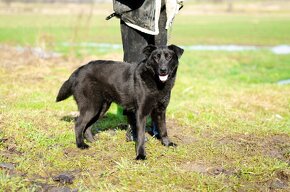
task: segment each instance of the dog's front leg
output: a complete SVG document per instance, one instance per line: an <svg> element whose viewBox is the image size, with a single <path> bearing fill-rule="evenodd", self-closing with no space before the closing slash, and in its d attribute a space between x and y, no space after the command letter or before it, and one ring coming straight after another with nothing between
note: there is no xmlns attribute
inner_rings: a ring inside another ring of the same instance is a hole
<svg viewBox="0 0 290 192"><path fill-rule="evenodd" d="M146 116L142 115L138 112L136 114L137 135L137 142L135 144L136 151L137 157L136 155L136 160L144 160L146 159L145 144L145 128Z"/></svg>
<svg viewBox="0 0 290 192"><path fill-rule="evenodd" d="M154 109L151 115L153 122L155 122L159 131L161 139L162 144L165 146L178 146L175 143L171 142L169 138L168 137L166 125L166 110L162 110Z"/></svg>

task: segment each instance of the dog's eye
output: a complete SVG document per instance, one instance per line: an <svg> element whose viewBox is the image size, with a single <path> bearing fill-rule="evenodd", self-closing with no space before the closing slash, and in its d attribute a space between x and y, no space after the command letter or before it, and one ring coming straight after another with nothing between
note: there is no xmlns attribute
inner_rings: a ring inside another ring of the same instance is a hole
<svg viewBox="0 0 290 192"><path fill-rule="evenodd" d="M154 59L157 60L159 60L161 56L160 54L156 54L155 56L154 54Z"/></svg>
<svg viewBox="0 0 290 192"><path fill-rule="evenodd" d="M165 56L166 60L170 60L172 57L172 55L170 54L165 54Z"/></svg>

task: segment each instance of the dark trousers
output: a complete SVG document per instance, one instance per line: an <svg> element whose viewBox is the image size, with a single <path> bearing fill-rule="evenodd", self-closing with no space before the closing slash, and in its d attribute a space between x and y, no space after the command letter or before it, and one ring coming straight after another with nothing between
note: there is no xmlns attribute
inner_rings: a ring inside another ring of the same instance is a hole
<svg viewBox="0 0 290 192"><path fill-rule="evenodd" d="M127 25L121 20L121 31L123 48L124 56L123 60L130 63L137 62L137 63L143 60L144 59L144 55L142 53L143 48L150 44L158 46L167 44L167 30L165 29L166 21L167 20L166 15L165 6L162 6L159 21L159 34L154 36L155 35L150 35L139 31L130 27Z"/></svg>

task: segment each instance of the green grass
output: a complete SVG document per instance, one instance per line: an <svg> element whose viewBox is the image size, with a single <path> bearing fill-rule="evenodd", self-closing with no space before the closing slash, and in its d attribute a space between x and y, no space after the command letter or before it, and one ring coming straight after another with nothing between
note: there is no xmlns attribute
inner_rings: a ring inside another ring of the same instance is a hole
<svg viewBox="0 0 290 192"><path fill-rule="evenodd" d="M0 42L14 44L40 46L51 49L67 53L68 49L60 45L61 42L86 42L109 43L121 43L119 24L119 19L104 20L105 15L92 16L92 18L85 14L81 16L77 15L37 15L28 13L24 14L15 15L0 15ZM286 14L282 15L278 14L262 15L185 15L181 13L176 18L171 34L170 42L175 43L177 42L182 45L203 44L235 44L258 45L267 45L290 44L290 15Z"/></svg>
<svg viewBox="0 0 290 192"><path fill-rule="evenodd" d="M251 15L253 14L245 15L226 15L228 14L220 15L185 15L183 16L181 11L181 15L177 17L173 29L172 42L178 42L189 45L194 44L235 44L258 45L266 45L289 44L290 40L289 34L290 28L290 15ZM182 34L182 36L174 35L175 34Z"/></svg>
<svg viewBox="0 0 290 192"><path fill-rule="evenodd" d="M40 59L28 52L20 53L12 47L0 47L0 187L0 191L39 191L56 187L66 187L83 191L274 191L289 191L290 127L290 85L278 85L277 81L290 78L290 55L276 55L267 50L236 52L185 51L180 63L176 82L167 112L167 123L170 137L178 144L178 148L167 148L161 145L159 141L148 136L146 147L148 157L147 161L135 161L134 143L125 141L125 131L121 128L125 122L124 117L117 115L117 106L113 105L106 117L94 125L97 141L87 150L80 150L75 147L74 119L77 108L72 98L60 103L55 103L55 98L60 86L77 67L91 59L110 59L119 60L123 57L119 49L106 54L100 50L83 48L65 49L57 44L61 42L99 42L120 43L118 20L104 21L102 15L94 16L87 26L85 17L61 15L35 15L27 13L16 15L0 15L0 42L11 45L40 46L70 54L60 58ZM218 14L205 16L193 15L179 15L172 31L170 42L183 45L200 44L249 44L266 45L289 44L289 14L259 15L224 15ZM72 184L63 184L53 181L53 177L62 173L68 173L76 176ZM1 163L10 163L14 165L13 169L4 168ZM78 26L75 21L80 21Z"/></svg>

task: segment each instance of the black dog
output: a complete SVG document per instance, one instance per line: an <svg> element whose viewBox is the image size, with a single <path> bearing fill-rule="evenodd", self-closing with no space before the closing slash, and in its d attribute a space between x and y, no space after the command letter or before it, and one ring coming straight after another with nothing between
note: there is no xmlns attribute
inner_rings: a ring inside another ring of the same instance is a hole
<svg viewBox="0 0 290 192"><path fill-rule="evenodd" d="M156 123L160 133L162 145L171 146L176 145L168 139L165 118L166 109L170 99L171 90L175 81L178 65L178 61L184 50L174 45L159 47L149 45L142 50L146 57L140 64L131 64L123 62L109 61L99 60L91 62L77 69L62 86L59 91L56 101L61 101L73 95L78 107L80 113L75 126L76 141L77 147L82 149L90 147L84 141L84 135L89 127L101 117L103 116L110 106L111 103L114 102L120 105L131 114L131 118L135 118L135 125L133 128L137 136L136 147L137 159L146 159L145 146L145 127L146 117L151 114L152 120Z"/></svg>

